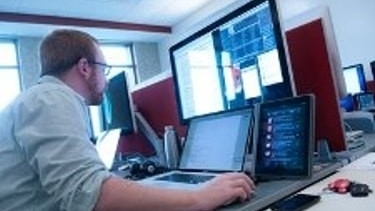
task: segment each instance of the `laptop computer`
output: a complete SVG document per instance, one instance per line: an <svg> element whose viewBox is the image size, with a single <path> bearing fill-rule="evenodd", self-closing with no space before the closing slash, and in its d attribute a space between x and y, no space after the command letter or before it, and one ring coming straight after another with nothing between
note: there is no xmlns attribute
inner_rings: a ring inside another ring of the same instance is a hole
<svg viewBox="0 0 375 211"><path fill-rule="evenodd" d="M107 168L107 169L112 170L112 165L113 167L114 160L116 153L121 130L122 129L112 129L114 130L105 131L100 134L99 135L96 142L95 146L100 158L101 158L104 164Z"/></svg>
<svg viewBox="0 0 375 211"><path fill-rule="evenodd" d="M194 189L202 185L206 181L211 179L223 172L238 172L243 171L252 125L252 109L242 109L225 113L221 113L205 116L195 118L190 121L186 137L177 169L172 171L138 181L143 184L168 188L183 189Z"/></svg>
<svg viewBox="0 0 375 211"><path fill-rule="evenodd" d="M287 98L275 101L262 103L257 106L256 110L253 146L254 152L254 161L252 173L253 178L259 181L277 179L301 179L310 177L312 172L312 166L315 138L314 136L315 132L315 101L313 95L304 95L291 98Z"/></svg>

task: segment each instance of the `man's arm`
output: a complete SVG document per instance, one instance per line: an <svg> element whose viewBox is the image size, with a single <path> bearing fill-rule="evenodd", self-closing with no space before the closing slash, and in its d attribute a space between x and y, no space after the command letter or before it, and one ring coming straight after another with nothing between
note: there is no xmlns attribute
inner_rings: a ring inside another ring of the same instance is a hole
<svg viewBox="0 0 375 211"><path fill-rule="evenodd" d="M221 205L227 204L235 200L240 199L242 202L250 197L254 189L254 184L246 175L239 173L229 173L220 176L207 183L204 187L196 191L190 191L163 189L146 186L132 181L114 177L109 178L103 182L100 195L95 208L95 211L146 211L150 210L155 211L187 211L212 210Z"/></svg>

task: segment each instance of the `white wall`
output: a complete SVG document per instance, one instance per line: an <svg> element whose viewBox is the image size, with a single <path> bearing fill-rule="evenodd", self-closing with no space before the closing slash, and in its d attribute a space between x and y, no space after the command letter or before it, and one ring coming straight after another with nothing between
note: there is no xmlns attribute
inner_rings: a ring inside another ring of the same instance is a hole
<svg viewBox="0 0 375 211"><path fill-rule="evenodd" d="M353 64L360 63L364 65L367 80L371 80L373 79L369 63L375 59L375 26L374 22L375 18L375 0L357 0L353 1L345 0L282 0L280 6L282 15L285 20L300 12L305 11L306 9L315 7L319 5L325 4L329 6L338 46L343 67Z"/></svg>
<svg viewBox="0 0 375 211"><path fill-rule="evenodd" d="M211 2L207 6L202 8L193 15L186 19L182 22L172 27L172 35L167 39L163 42L159 44L159 52L161 64L162 71L171 71L170 66L168 50L172 45L185 38L197 31L228 13L249 0L216 0Z"/></svg>
<svg viewBox="0 0 375 211"><path fill-rule="evenodd" d="M280 9L283 20L286 20L302 12L320 5L328 5L330 9L341 59L343 66L359 63L364 65L367 80L373 79L369 63L375 59L375 0L357 0L353 1L345 0L280 0ZM159 52L161 60L161 65L162 71L170 71L168 48L172 45L208 24L248 1L242 0L215 0L205 7L195 13L195 14L179 24L173 27L173 33L170 38L159 44Z"/></svg>

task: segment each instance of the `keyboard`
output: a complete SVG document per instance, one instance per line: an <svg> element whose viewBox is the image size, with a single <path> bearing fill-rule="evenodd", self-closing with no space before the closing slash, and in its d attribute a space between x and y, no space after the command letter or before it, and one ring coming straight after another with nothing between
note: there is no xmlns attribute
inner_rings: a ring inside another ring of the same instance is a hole
<svg viewBox="0 0 375 211"><path fill-rule="evenodd" d="M211 175L189 174L175 173L173 174L167 175L156 179L159 180L175 182L192 184L197 184L205 182L215 177Z"/></svg>
<svg viewBox="0 0 375 211"><path fill-rule="evenodd" d="M361 130L353 130L351 131L346 131L345 134L347 139L354 139L359 138L363 136L363 131Z"/></svg>

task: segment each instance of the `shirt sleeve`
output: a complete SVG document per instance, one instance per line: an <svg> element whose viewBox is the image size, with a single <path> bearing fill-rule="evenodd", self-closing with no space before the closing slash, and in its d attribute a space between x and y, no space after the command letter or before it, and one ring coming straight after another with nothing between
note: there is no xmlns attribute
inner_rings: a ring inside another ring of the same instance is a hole
<svg viewBox="0 0 375 211"><path fill-rule="evenodd" d="M102 183L110 176L110 172L106 168L99 157L94 145L89 140L89 136L87 132L87 124L84 109L88 108L82 105L78 97L71 93L58 90L41 92L36 96L31 96L20 105L19 110L14 112L18 120L15 125L16 139L24 152L28 162L38 176L42 187L54 200L61 210L74 211L89 211L93 210L100 193Z"/></svg>

